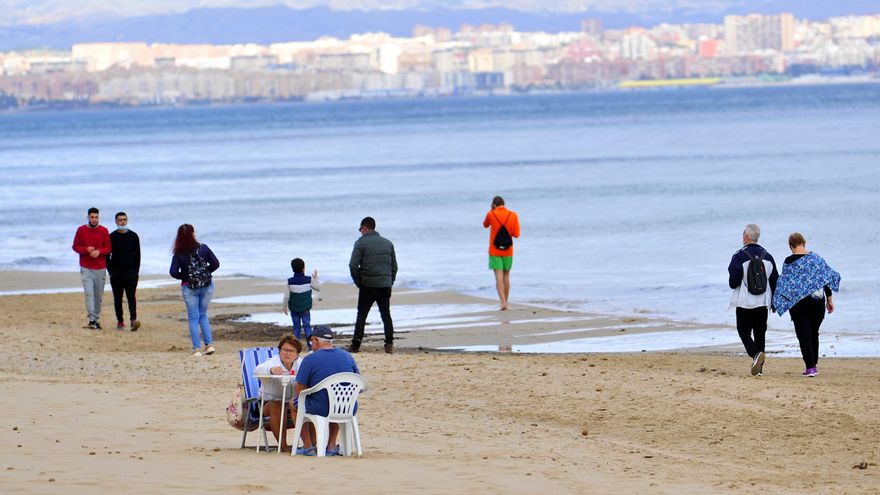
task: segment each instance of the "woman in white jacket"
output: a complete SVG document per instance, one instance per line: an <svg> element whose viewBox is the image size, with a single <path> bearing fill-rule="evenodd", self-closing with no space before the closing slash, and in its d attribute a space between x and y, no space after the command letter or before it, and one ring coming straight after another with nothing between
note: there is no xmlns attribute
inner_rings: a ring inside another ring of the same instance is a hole
<svg viewBox="0 0 880 495"><path fill-rule="evenodd" d="M278 375L295 375L302 361L300 354L302 350L302 343L292 335L285 335L278 343L279 353L256 367L254 371L254 376L267 374ZM283 451L291 451L286 442L286 434L287 428L283 426L281 414L281 402L285 387L280 380L273 380L262 383L260 392L265 402L264 413L270 417L267 429L272 431L276 439L280 444ZM293 378L287 386L286 397L292 400L295 381ZM291 408L285 408L284 420L285 424L288 419L295 420L290 413ZM275 425L282 425L280 431Z"/></svg>

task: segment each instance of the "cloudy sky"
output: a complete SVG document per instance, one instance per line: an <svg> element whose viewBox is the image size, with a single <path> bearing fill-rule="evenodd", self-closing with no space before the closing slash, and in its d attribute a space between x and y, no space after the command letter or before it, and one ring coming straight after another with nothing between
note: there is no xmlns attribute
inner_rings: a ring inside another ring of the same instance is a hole
<svg viewBox="0 0 880 495"><path fill-rule="evenodd" d="M428 8L437 7L462 8L503 7L526 10L631 12L637 10L663 11L668 10L695 10L703 12L720 12L726 7L754 4L759 5L773 4L772 0L117 0L113 1L103 0L0 0L0 25L37 24L56 22L76 18L89 18L111 16L129 17L150 14L171 13L206 7L253 7L282 4L296 8L327 6L336 9Z"/></svg>

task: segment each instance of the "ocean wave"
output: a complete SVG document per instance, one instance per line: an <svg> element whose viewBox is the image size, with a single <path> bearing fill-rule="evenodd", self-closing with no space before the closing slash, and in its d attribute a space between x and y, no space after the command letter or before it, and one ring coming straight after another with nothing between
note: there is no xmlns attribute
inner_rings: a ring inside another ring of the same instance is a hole
<svg viewBox="0 0 880 495"><path fill-rule="evenodd" d="M10 262L0 263L0 269L7 270L24 270L31 269L35 270L49 268L49 267L58 266L56 262L50 258L43 256L35 256L16 259Z"/></svg>

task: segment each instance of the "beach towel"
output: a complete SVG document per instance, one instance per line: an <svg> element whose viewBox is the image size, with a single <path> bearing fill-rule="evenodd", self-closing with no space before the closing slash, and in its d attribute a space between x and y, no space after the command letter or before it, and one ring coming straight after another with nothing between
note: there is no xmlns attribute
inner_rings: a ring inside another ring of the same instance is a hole
<svg viewBox="0 0 880 495"><path fill-rule="evenodd" d="M781 316L799 301L813 292L821 290L827 285L835 292L839 291L839 286L841 278L840 274L831 268L820 255L811 252L789 264L784 265L782 272L779 277L772 301L776 312Z"/></svg>

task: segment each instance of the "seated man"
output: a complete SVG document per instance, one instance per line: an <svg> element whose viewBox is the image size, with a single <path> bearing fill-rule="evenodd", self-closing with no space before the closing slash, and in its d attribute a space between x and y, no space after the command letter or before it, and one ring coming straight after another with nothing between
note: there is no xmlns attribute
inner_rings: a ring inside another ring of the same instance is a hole
<svg viewBox="0 0 880 495"><path fill-rule="evenodd" d="M359 374L359 370L352 355L346 351L333 346L333 334L328 326L317 326L313 328L310 340L313 352L304 358L296 376L296 383L295 397L298 397L300 392L317 384L326 378L336 373L351 372ZM325 389L306 396L306 413L324 416L329 415L329 398ZM312 456L316 455L315 439L316 435L314 425L308 422L308 428L304 428L301 436L304 445L302 454ZM336 446L339 425L335 423L330 423L328 441L326 451L327 456L339 455ZM293 404L293 408L304 406L300 404Z"/></svg>
<svg viewBox="0 0 880 495"><path fill-rule="evenodd" d="M285 335L278 343L279 353L271 358L255 367L253 375L291 375L297 372L303 360L299 355L302 350L302 343L292 335ZM273 432L274 436L281 446L282 451L291 451L286 442L286 434L287 428L283 425L281 415L281 403L283 391L283 386L280 380L273 379L262 383L260 392L265 401L263 414L271 417L266 428ZM284 424L288 418L296 418L288 409L285 413ZM292 384L289 384L286 397L293 397ZM280 436L277 426L281 423Z"/></svg>

